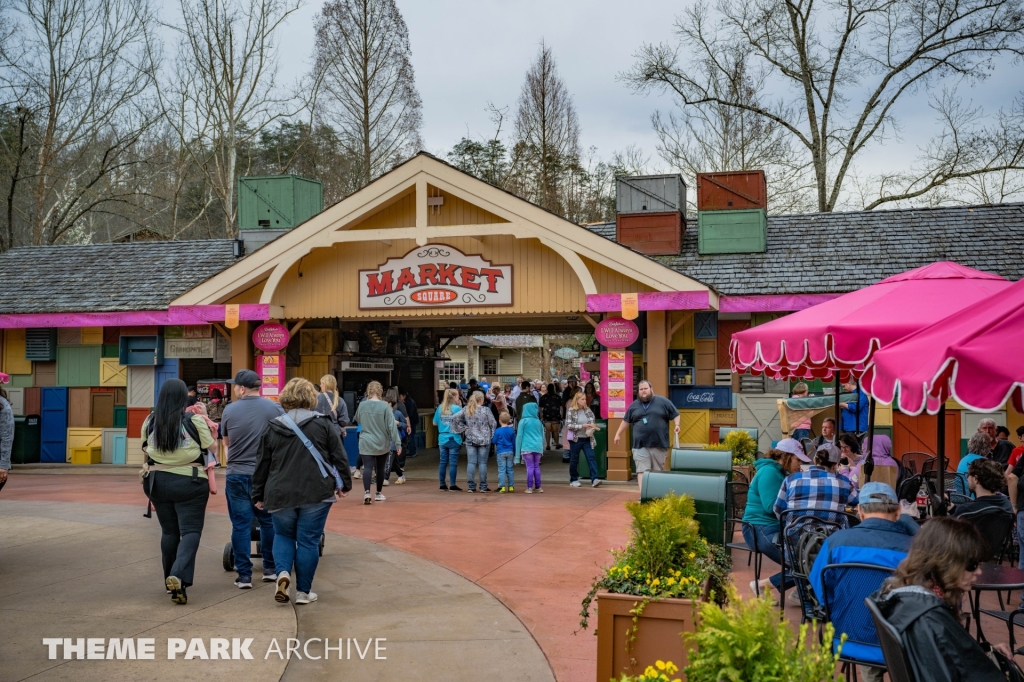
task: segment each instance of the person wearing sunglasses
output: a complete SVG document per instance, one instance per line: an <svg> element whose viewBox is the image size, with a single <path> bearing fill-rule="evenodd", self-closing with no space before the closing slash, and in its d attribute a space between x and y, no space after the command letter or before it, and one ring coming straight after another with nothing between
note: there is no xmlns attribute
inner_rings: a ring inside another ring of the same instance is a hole
<svg viewBox="0 0 1024 682"><path fill-rule="evenodd" d="M894 575L871 597L884 618L896 629L906 653L914 679L918 682L934 682L954 680L970 680L974 682L1005 682L1006 678L979 643L974 640L959 621L964 594L971 589L981 572L979 566L988 551L985 541L974 525L953 517L935 517L928 521L914 538L907 556L899 565ZM1004 642L991 647L1003 655L1012 658L1009 648Z"/></svg>

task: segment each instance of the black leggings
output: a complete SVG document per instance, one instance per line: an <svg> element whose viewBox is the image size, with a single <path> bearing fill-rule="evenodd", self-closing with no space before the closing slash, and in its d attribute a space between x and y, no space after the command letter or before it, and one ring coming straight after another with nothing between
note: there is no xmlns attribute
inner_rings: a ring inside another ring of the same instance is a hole
<svg viewBox="0 0 1024 682"><path fill-rule="evenodd" d="M376 456L362 455L363 467L363 484L365 492L370 492L371 484L371 479L376 468L376 490L379 494L382 490L383 482L385 478L385 467L388 456L387 454Z"/></svg>
<svg viewBox="0 0 1024 682"><path fill-rule="evenodd" d="M193 479L189 476L158 471L149 473L150 486L149 491L162 531L161 544L162 563L165 578L171 575L178 577L186 588L193 583L196 556L205 520L205 513L210 493L207 480L203 478Z"/></svg>

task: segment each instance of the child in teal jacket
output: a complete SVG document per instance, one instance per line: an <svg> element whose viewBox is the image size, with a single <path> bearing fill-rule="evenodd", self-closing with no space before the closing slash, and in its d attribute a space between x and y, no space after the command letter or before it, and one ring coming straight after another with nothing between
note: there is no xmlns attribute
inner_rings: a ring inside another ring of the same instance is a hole
<svg viewBox="0 0 1024 682"><path fill-rule="evenodd" d="M541 485L540 461L544 450L544 425L538 417L538 405L531 401L523 406L522 415L518 423L515 452L516 456L516 462L525 461L527 468L527 493L538 492L543 492Z"/></svg>

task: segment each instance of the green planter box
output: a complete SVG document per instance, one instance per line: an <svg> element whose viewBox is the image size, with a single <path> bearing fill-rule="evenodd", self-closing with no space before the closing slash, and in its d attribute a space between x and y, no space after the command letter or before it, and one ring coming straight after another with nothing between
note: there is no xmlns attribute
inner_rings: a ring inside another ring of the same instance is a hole
<svg viewBox="0 0 1024 682"><path fill-rule="evenodd" d="M700 255L735 253L764 253L766 249L767 221L765 209L750 209L730 211L703 211L698 213L698 247Z"/></svg>
<svg viewBox="0 0 1024 682"><path fill-rule="evenodd" d="M607 420L597 419L594 422L603 426L595 435L596 444L595 453L595 457L598 470L596 478L605 479L607 474L607 455L608 445ZM581 479L586 478L590 478L589 464L587 463L585 455L581 451L578 466L578 471Z"/></svg>

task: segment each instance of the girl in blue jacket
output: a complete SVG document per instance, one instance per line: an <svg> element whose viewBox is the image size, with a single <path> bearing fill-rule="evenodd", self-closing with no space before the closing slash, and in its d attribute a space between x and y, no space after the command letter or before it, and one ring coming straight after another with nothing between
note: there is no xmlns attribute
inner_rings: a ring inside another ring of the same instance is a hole
<svg viewBox="0 0 1024 682"><path fill-rule="evenodd" d="M516 457L515 462L525 461L527 468L527 486L526 493L543 492L541 481L540 463L544 448L544 425L538 417L538 405L531 401L524 404L517 430L515 452Z"/></svg>

